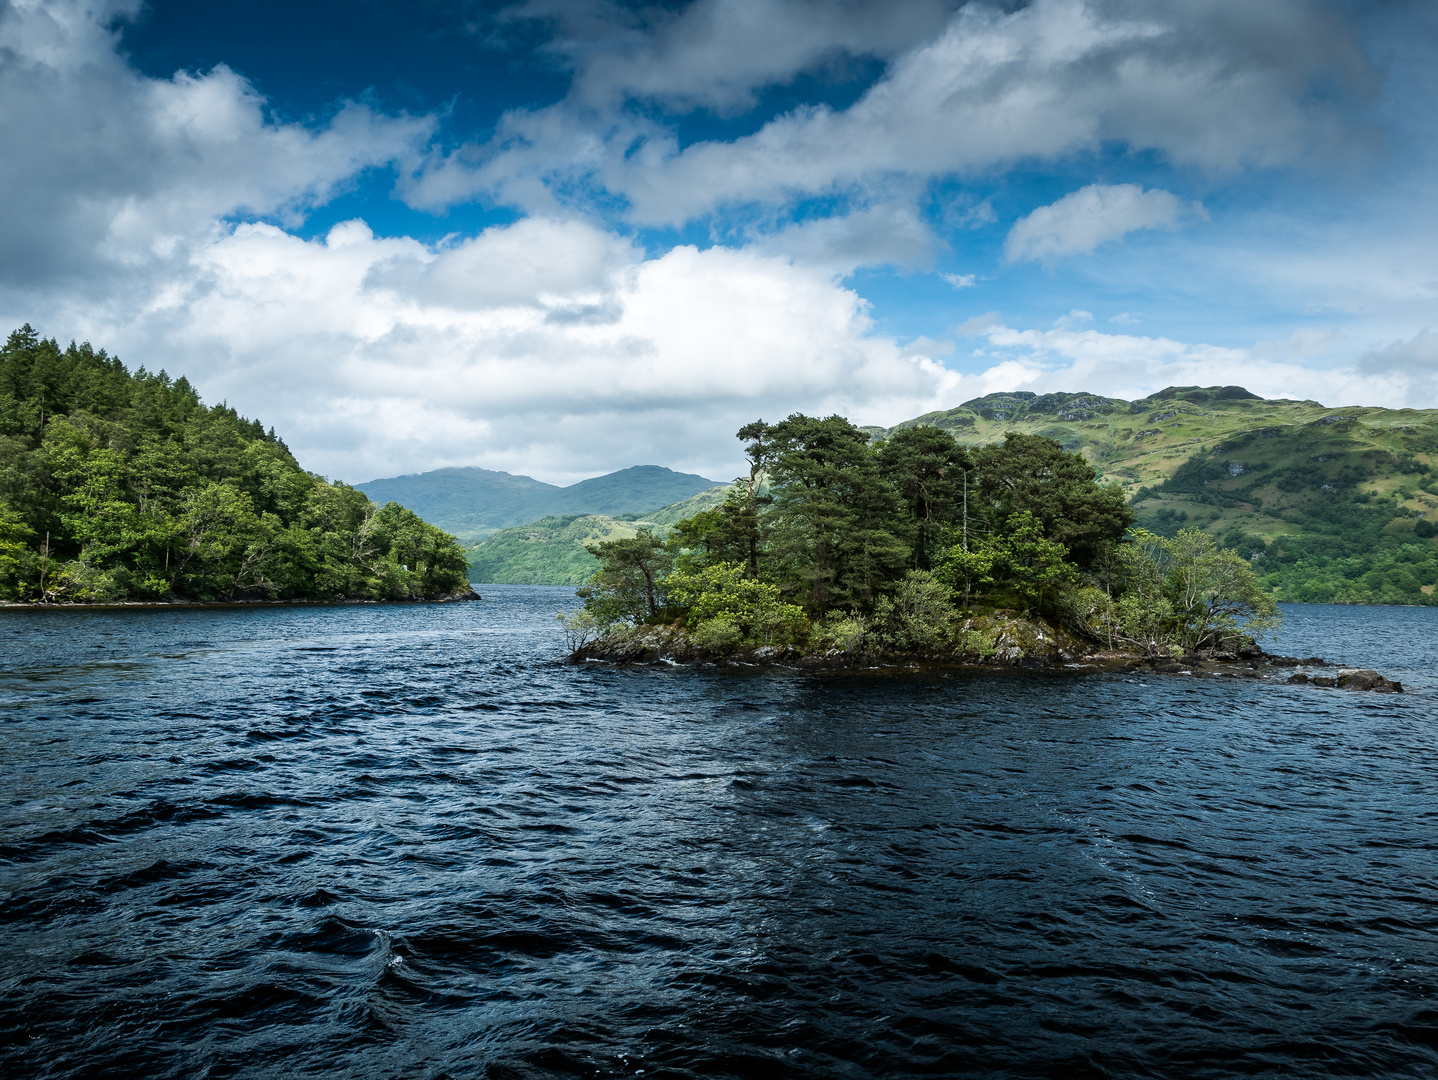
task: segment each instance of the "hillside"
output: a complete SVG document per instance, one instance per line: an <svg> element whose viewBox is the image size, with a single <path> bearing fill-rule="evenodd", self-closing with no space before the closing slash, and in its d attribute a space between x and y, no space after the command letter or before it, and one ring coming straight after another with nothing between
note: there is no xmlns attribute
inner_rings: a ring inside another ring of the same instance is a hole
<svg viewBox="0 0 1438 1080"><path fill-rule="evenodd" d="M1239 387L1171 387L1136 402L1079 393L988 395L947 411L927 414L896 426L935 425L967 445L995 442L1008 431L1045 435L1086 456L1108 481L1123 485L1139 512L1141 525L1169 536L1183 525L1198 525L1251 558L1280 599L1309 602L1433 603L1438 574L1438 548L1432 540L1438 518L1438 410L1392 410L1362 407L1328 408L1314 401L1264 400ZM865 428L876 439L895 429Z"/></svg>
<svg viewBox="0 0 1438 1080"><path fill-rule="evenodd" d="M678 473L658 465L632 467L565 487L548 484L529 477L475 468L452 468L367 482L355 486L375 500L396 502L467 541L477 541L494 532L549 517L599 514L613 517L650 511L688 498L713 486L715 482L694 474Z"/></svg>
<svg viewBox="0 0 1438 1080"><path fill-rule="evenodd" d="M718 485L689 498L642 515L628 515L624 520L605 515L574 515L549 517L520 526L500 531L468 549L471 581L484 583L582 585L598 567L598 561L584 549L586 544L635 536L644 527L661 534L677 521L722 503L730 488Z"/></svg>
<svg viewBox="0 0 1438 1080"><path fill-rule="evenodd" d="M276 433L222 405L206 406L185 379L128 368L117 359L86 344L63 349L26 326L11 334L0 352L0 599L21 601L414 599L447 595L465 584L465 562L456 540L395 503L378 506L354 488L305 473Z"/></svg>

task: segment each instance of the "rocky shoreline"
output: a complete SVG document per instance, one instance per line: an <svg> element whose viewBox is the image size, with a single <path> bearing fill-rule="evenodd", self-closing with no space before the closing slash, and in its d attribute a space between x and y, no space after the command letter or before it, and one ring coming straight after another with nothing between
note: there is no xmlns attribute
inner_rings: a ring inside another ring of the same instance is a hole
<svg viewBox="0 0 1438 1080"><path fill-rule="evenodd" d="M365 599L336 599L332 600L298 599L285 600L243 599L208 601L178 598L162 600L62 601L53 602L25 601L0 601L0 609L47 610L67 610L94 609L98 610L172 608L298 607L356 605L446 603L478 601L483 598L472 586L466 585L446 595L421 597L414 599L371 600Z"/></svg>
<svg viewBox="0 0 1438 1080"><path fill-rule="evenodd" d="M1402 684L1369 669L1341 667L1318 657L1298 658L1270 654L1250 642L1235 650L1207 650L1180 656L1158 656L1104 649L1061 628L1002 611L965 620L955 639L983 643L978 647L898 652L880 648L809 651L786 645L748 646L717 653L699 648L683 628L672 625L644 625L625 628L577 648L567 660L571 663L604 663L626 665L679 665L731 667L785 667L808 670L899 670L938 666L995 671L1016 669L1269 680L1324 689L1402 693Z"/></svg>

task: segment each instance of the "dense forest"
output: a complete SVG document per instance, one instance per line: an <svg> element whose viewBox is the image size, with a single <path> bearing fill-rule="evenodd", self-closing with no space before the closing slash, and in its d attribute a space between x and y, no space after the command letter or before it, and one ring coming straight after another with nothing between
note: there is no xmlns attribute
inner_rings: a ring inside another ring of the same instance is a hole
<svg viewBox="0 0 1438 1080"><path fill-rule="evenodd" d="M278 435L223 404L206 407L186 379L126 367L119 359L83 343L63 349L27 325L11 334L0 354L0 599L30 601L415 599L447 595L466 584L466 562L454 539L393 502L379 507L361 492L303 471Z"/></svg>
<svg viewBox="0 0 1438 1080"><path fill-rule="evenodd" d="M1155 654L1240 646L1248 635L1276 625L1274 599L1260 588L1249 561L1194 528L1167 538L1135 527L1135 514L1120 486L1102 484L1086 459L1044 436L1010 432L1002 441L970 449L933 425L897 429L878 441L842 417L814 418L796 414L775 425L758 421L739 430L751 467L722 505L678 521L663 539L651 532L590 545L601 566L581 593L586 607L568 620L571 642L630 626L664 623L684 626L705 649L782 644L814 650L983 651L983 642L956 640L964 612L1007 610L1060 623L1102 644Z"/></svg>

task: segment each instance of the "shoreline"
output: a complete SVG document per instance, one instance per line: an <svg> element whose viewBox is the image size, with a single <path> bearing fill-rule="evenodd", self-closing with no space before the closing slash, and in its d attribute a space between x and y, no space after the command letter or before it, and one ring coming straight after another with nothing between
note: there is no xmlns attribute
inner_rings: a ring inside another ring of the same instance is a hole
<svg viewBox="0 0 1438 1080"><path fill-rule="evenodd" d="M207 601L182 599L152 600L78 601L74 602L0 601L0 610L63 611L157 609L187 608L213 609L269 607L328 607L373 605L424 604L442 604L481 601L484 597L471 587L466 595L457 592L446 596L426 597L412 599L252 600Z"/></svg>
<svg viewBox="0 0 1438 1080"><path fill-rule="evenodd" d="M1380 693L1403 693L1402 684L1371 669L1339 665L1316 656L1304 658L1273 655L1251 643L1236 649L1209 649L1178 656L1152 656L1137 652L1102 648L1058 628L1025 620L1028 631L1022 642L1001 634L996 648L985 656L957 649L938 649L910 652L856 649L809 652L791 645L748 646L720 653L698 647L686 631L672 626L642 626L588 643L570 653L566 663L709 668L781 668L815 672L861 671L894 673L932 668L962 669L976 673L1124 674L1236 679Z"/></svg>

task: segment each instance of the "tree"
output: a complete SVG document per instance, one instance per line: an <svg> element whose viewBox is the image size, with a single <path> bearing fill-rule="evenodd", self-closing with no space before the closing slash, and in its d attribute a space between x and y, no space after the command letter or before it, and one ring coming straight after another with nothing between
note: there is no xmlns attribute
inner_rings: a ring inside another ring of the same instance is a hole
<svg viewBox="0 0 1438 1080"><path fill-rule="evenodd" d="M788 643L801 633L805 621L802 608L783 602L777 585L748 578L741 563L718 563L692 573L675 572L665 580L664 586L669 602L681 609L689 626L696 629L703 623L718 621L737 629L738 639L758 644Z"/></svg>
<svg viewBox="0 0 1438 1080"><path fill-rule="evenodd" d="M961 519L966 471L972 465L971 454L942 429L925 425L898 429L876 448L876 456L881 472L893 484L907 511L909 535L905 537L912 548L914 569L931 570L943 554L942 548L946 527Z"/></svg>
<svg viewBox="0 0 1438 1080"><path fill-rule="evenodd" d="M1248 561L1233 551L1220 550L1214 538L1201 530L1188 528L1162 545L1167 561L1166 590L1175 612L1175 642L1188 650L1219 644L1242 634L1255 635L1276 628L1282 621L1273 597L1262 590Z"/></svg>
<svg viewBox="0 0 1438 1080"><path fill-rule="evenodd" d="M966 599L972 588L995 584L1009 590L1031 608L1040 608L1057 599L1059 591L1077 579L1077 568L1067 560L1064 545L1046 537L1041 521L1029 512L1021 509L1009 518L1007 531L983 537L965 547L961 542L952 546L943 564L943 576L965 590Z"/></svg>
<svg viewBox="0 0 1438 1080"><path fill-rule="evenodd" d="M305 473L273 431L223 405L206 407L185 379L139 369L132 373L117 359L84 343L62 349L27 326L11 334L0 350L0 498L29 544L0 567L0 596L55 599L185 596L349 597L378 598L435 595L463 582L468 570L457 542L396 507L386 513L353 488Z"/></svg>
<svg viewBox="0 0 1438 1080"><path fill-rule="evenodd" d="M899 501L892 484L881 474L864 433L840 416L816 419L796 413L779 424L768 426L766 458L772 485L773 507L764 517L770 572L781 586L792 589L811 613L820 614L836 604L867 609L885 585L903 572L911 550L899 536Z"/></svg>
<svg viewBox="0 0 1438 1080"><path fill-rule="evenodd" d="M1065 546L1070 560L1083 569L1092 565L1107 548L1120 541L1136 517L1118 485L1100 486L1096 472L1080 454L1066 453L1058 442L1044 437L1010 432L1003 443L981 447L973 453L978 498L993 530L1008 531L1011 517L1025 511L1040 521L1047 537Z"/></svg>
<svg viewBox="0 0 1438 1080"><path fill-rule="evenodd" d="M609 626L620 621L639 622L659 616L663 598L662 582L672 567L673 556L664 543L648 530L643 530L635 537L602 542L586 547L602 563L587 585L577 592L585 601L585 606L603 626Z"/></svg>
<svg viewBox="0 0 1438 1080"><path fill-rule="evenodd" d="M1212 536L1191 527L1170 539L1139 528L1111 553L1111 596L1092 588L1074 597L1074 613L1081 626L1111 645L1124 645L1155 654L1173 648L1188 650L1235 644L1241 639L1275 629L1282 620L1273 597L1262 589L1248 561L1232 551L1221 550Z"/></svg>

